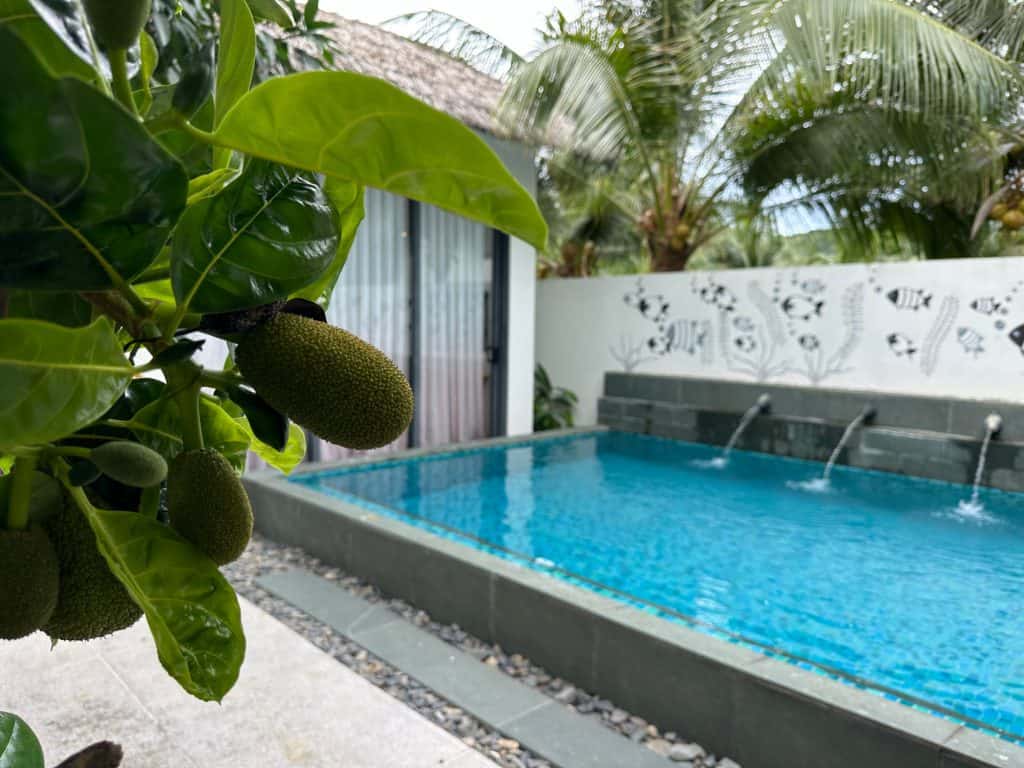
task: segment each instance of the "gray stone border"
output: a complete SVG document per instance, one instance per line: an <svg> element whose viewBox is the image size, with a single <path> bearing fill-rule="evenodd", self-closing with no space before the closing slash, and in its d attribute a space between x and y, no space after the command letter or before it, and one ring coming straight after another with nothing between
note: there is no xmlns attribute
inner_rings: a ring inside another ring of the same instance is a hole
<svg viewBox="0 0 1024 768"><path fill-rule="evenodd" d="M682 730L715 752L726 754L753 768L791 768L794 764L826 768L959 768L967 766L1024 767L1024 749L1006 741L667 620L543 573L304 487L266 471L244 477L255 510L257 530L272 539L299 546L324 561L340 567L425 610L439 621L457 623L478 637L527 656L550 671L598 693L665 729ZM528 437L476 443L473 448L537 439ZM406 453L417 456L452 452L446 449Z"/></svg>

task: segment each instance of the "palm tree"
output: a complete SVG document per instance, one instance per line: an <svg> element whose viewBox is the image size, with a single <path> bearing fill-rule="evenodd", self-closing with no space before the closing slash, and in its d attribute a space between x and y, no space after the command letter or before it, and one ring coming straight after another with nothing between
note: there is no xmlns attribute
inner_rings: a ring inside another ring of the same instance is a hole
<svg viewBox="0 0 1024 768"><path fill-rule="evenodd" d="M1005 123L1020 105L1018 58L1024 48L1024 10L1009 0L594 0L578 19L550 16L539 54L525 61L505 49L499 58L510 73L500 112L502 119L553 148L564 190L575 173L580 188L604 180L603 210L613 205L624 219L633 221L655 271L684 269L695 252L709 243L753 204L761 217L777 226L791 226L799 214L834 227L848 248L870 253L886 238L910 245L929 257L970 253L970 223L981 199L1000 186L1003 172L996 126ZM440 42L452 52L469 26L457 19ZM476 52L487 49L483 33L475 29ZM433 13L423 29L437 28L439 16Z"/></svg>

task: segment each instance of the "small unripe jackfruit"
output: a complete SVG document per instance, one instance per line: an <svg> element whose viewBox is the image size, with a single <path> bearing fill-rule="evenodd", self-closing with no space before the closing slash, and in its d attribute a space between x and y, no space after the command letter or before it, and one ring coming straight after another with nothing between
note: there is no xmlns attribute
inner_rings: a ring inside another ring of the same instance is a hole
<svg viewBox="0 0 1024 768"><path fill-rule="evenodd" d="M45 531L40 526L33 526L25 530L0 530L0 639L12 640L27 636L42 627L51 617L57 602L59 586L59 568L56 553Z"/></svg>
<svg viewBox="0 0 1024 768"><path fill-rule="evenodd" d="M42 628L54 640L80 641L108 635L131 626L140 618L142 612L123 586L111 572L107 563L98 550L95 534L83 513L71 501L66 501L61 511L49 518L45 525L55 549L60 568L60 588L56 607L50 619Z"/></svg>
<svg viewBox="0 0 1024 768"><path fill-rule="evenodd" d="M332 443L355 449L369 449L389 444L408 428L413 414L413 393L404 375L381 351L346 331L308 318L281 313L245 337L236 349L236 363L246 379L269 404L318 436Z"/></svg>
<svg viewBox="0 0 1024 768"><path fill-rule="evenodd" d="M103 46L114 49L129 49L136 43L151 11L151 0L84 0L85 11L96 42Z"/></svg>
<svg viewBox="0 0 1024 768"><path fill-rule="evenodd" d="M184 452L175 457L170 464L167 486L167 506L170 525L218 565L224 565L237 559L245 549L252 535L253 517L250 503L240 479L228 461L214 449L203 449Z"/></svg>
<svg viewBox="0 0 1024 768"><path fill-rule="evenodd" d="M166 462L160 454L145 446L129 441L112 441L99 446L91 451L90 459L102 473L118 482L131 487L146 488L159 484L165 479L168 470Z"/></svg>

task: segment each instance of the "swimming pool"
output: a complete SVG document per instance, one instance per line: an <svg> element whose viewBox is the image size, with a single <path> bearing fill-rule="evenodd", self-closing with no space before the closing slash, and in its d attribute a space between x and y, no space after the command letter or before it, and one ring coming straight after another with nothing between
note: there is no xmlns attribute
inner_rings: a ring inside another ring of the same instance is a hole
<svg viewBox="0 0 1024 768"><path fill-rule="evenodd" d="M1013 735L1024 731L1024 494L982 491L985 513L965 516L956 507L970 491L963 486L838 467L829 490L818 493L799 484L820 474L821 464L737 451L722 470L705 466L717 448L612 432L469 450L298 475L292 481L510 556L660 608L714 634L724 634L851 677Z"/></svg>

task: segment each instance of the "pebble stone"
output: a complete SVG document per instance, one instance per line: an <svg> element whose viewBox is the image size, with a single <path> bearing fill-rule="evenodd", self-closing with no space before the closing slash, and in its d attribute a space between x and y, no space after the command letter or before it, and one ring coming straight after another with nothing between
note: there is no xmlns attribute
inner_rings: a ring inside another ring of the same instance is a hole
<svg viewBox="0 0 1024 768"><path fill-rule="evenodd" d="M710 755L699 745L688 741L672 731L662 733L656 726L549 673L520 654L507 654L500 646L484 642L456 626L433 621L427 613L399 599L387 599L376 588L361 579L324 564L299 548L279 544L256 534L242 558L224 568L225 575L241 595L380 688L460 738L465 743L504 768L552 768L551 764L523 747L519 742L494 731L407 675L379 659L342 634L257 586L254 581L265 574L299 568L307 570L370 602L383 603L402 617L468 654L593 719L613 731L666 757L666 767L672 765L693 768L742 768L735 761Z"/></svg>

